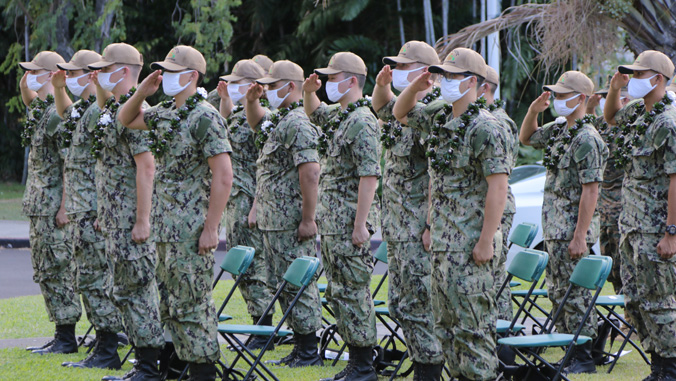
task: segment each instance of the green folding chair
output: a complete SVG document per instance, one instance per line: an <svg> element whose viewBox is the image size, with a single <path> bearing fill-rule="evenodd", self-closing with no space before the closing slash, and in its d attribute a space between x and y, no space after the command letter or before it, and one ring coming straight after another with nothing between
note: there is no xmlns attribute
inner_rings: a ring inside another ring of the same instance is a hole
<svg viewBox="0 0 676 381"><path fill-rule="evenodd" d="M519 223L513 230L508 240L508 250L512 245L516 245L524 249L529 248L537 234L538 226L534 224L530 223ZM517 287L521 285L521 283L517 281L510 282L510 287Z"/></svg>
<svg viewBox="0 0 676 381"><path fill-rule="evenodd" d="M526 378L534 371L544 378L556 381L561 378L568 380L566 376L561 373L570 358L574 347L592 341L591 337L581 335L584 324L589 318L612 266L612 258L603 256L589 256L580 260L576 266L569 280L570 284L561 303L552 318L545 322L545 327L542 334L526 336L514 336L498 339L498 344L502 346L508 346L515 352L518 357L524 361L528 369ZM590 305L587 309L574 334L558 333L552 333L556 322L560 316L569 298L571 291L574 287L581 287L594 291ZM553 365L540 355L541 351L553 347L566 347L565 357L558 366ZM550 372L554 372L553 377Z"/></svg>
<svg viewBox="0 0 676 381"><path fill-rule="evenodd" d="M275 338L293 335L291 330L281 329L283 325L302 294L311 283L319 267L319 258L305 256L294 260L287 270L272 300L262 316L266 316L270 311L287 285L292 284L300 289L285 311L277 326L256 325L219 324L218 331L221 335L237 353L235 358L229 367L224 368L223 375L224 379L241 373L235 367L239 359L243 359L250 366L243 379L248 380L253 378L254 372L264 380L272 379L278 381L274 373L261 361L263 357ZM257 356L247 348L245 343L240 340L236 335L249 335L249 340L253 336L259 336L268 337L268 340Z"/></svg>

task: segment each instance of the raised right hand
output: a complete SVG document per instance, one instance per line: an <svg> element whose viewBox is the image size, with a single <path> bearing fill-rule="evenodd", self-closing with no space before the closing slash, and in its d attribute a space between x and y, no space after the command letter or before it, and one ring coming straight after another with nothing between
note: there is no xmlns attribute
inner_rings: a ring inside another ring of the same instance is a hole
<svg viewBox="0 0 676 381"><path fill-rule="evenodd" d="M611 88L615 90L620 90L624 87L628 85L629 81L629 75L625 74L621 74L619 71L615 73L611 79L610 84L610 88Z"/></svg>
<svg viewBox="0 0 676 381"><path fill-rule="evenodd" d="M162 80L162 70L155 70L143 80L137 89L137 93L144 97L148 97L154 94L158 90Z"/></svg>
<svg viewBox="0 0 676 381"><path fill-rule="evenodd" d="M313 73L305 80L302 87L303 91L307 93L311 93L315 92L319 90L321 86L321 81L316 73Z"/></svg>
<svg viewBox="0 0 676 381"><path fill-rule="evenodd" d="M549 99L551 94L549 91L545 91L537 98L532 102L529 108L529 112L540 113L545 111L549 107L550 103Z"/></svg>
<svg viewBox="0 0 676 381"><path fill-rule="evenodd" d="M390 66L389 65L385 65L378 74L376 78L376 84L379 86L385 87L389 86L392 81L392 70Z"/></svg>
<svg viewBox="0 0 676 381"><path fill-rule="evenodd" d="M247 90L246 97L247 101L252 102L254 102L261 98L263 94L264 90L263 86L258 83L252 83L252 84Z"/></svg>
<svg viewBox="0 0 676 381"><path fill-rule="evenodd" d="M227 90L227 82L223 81L219 81L218 85L217 86L217 92L219 96L221 99L225 99L229 98L229 94Z"/></svg>
<svg viewBox="0 0 676 381"><path fill-rule="evenodd" d="M433 81L431 80L432 72L431 74L426 67L421 74L412 81L408 87L415 91L416 93L427 90L429 88L433 85Z"/></svg>
<svg viewBox="0 0 676 381"><path fill-rule="evenodd" d="M63 70L59 70L52 76L51 81L54 88L62 88L66 86L66 72Z"/></svg>

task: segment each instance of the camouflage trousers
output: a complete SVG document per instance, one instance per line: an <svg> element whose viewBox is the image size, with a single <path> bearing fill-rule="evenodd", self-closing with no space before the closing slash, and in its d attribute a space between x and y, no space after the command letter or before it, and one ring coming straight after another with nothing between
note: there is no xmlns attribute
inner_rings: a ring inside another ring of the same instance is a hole
<svg viewBox="0 0 676 381"><path fill-rule="evenodd" d="M483 265L477 265L474 261L471 251L434 251L432 258L432 306L435 318L435 332L441 344L446 361L453 377L458 378L463 377L473 380L492 380L496 378L498 359L496 352L496 328L497 314L494 283L495 258Z"/></svg>
<svg viewBox="0 0 676 381"><path fill-rule="evenodd" d="M252 247L256 250L253 262L243 275L238 288L247 305L248 313L254 317L260 317L272 299L274 290L267 285L267 269L266 258L263 248L262 232L255 226L252 230L248 225L248 215L253 203L253 199L241 192L233 198L230 198L226 207L222 226L226 228L228 249L239 245ZM274 308L270 313L274 313Z"/></svg>
<svg viewBox="0 0 676 381"><path fill-rule="evenodd" d="M161 299L160 310L162 321L171 335L178 357L182 360L195 363L215 362L220 356L217 327L218 321L214 304L212 298L212 285L214 260L213 251L207 255L198 255L198 240L183 242L156 242L158 258L157 275Z"/></svg>
<svg viewBox="0 0 676 381"><path fill-rule="evenodd" d="M664 235L633 232L622 235L620 247L622 258L622 277L625 295L625 312L631 319L631 323L638 331L642 346L646 351L655 352L663 358L676 358L676 257L667 260L660 258L656 250L657 245Z"/></svg>
<svg viewBox="0 0 676 381"><path fill-rule="evenodd" d="M267 263L269 284L276 288L283 280L283 276L294 259L306 256L316 257L316 241L312 239L298 242L296 230L286 230L284 231L263 231L263 240ZM303 335L313 333L321 328L321 302L317 285L315 279L305 290L290 313L287 323L295 333ZM300 289L292 284L287 284L279 299L280 307L285 311Z"/></svg>
<svg viewBox="0 0 676 381"><path fill-rule="evenodd" d="M330 307L334 311L338 333L347 344L358 347L371 347L376 345L377 338L374 307L370 289L371 277L373 269L373 257L370 250L369 241L359 247L352 245L351 233L336 235L321 235L321 254L327 280L327 287L325 294Z"/></svg>
<svg viewBox="0 0 676 381"><path fill-rule="evenodd" d="M545 240L545 249L549 255L549 259L546 270L546 282L548 293L548 297L552 303L552 314L557 310L569 286L569 280L579 259L572 260L568 252L569 241L559 240ZM590 290L579 287L574 287L571 292L562 312L556 323L556 328L559 333L575 333L585 313L591 302L592 296ZM597 336L597 319L596 312L592 308L592 312L584 325L580 334L594 338ZM587 250L582 257L589 256L589 244Z"/></svg>
<svg viewBox="0 0 676 381"><path fill-rule="evenodd" d="M509 232L510 232L513 220L513 214L504 213L501 221L502 239L502 250L495 253L498 257L496 262L495 271L495 282L494 286L496 295L502 285L505 281L507 277L506 267L507 255L509 251ZM513 319L513 310L511 298L511 290L508 284L497 298L498 319L510 321Z"/></svg>
<svg viewBox="0 0 676 381"><path fill-rule="evenodd" d="M612 257L613 263L612 269L607 279L612 285L616 294L623 294L622 287L621 269L622 261L620 253L620 241L621 235L617 223L613 226L600 226L600 249L601 255Z"/></svg>
<svg viewBox="0 0 676 381"><path fill-rule="evenodd" d="M164 345L163 330L160 323L159 306L159 300L155 275L157 256L155 250L155 244L149 240L143 243L135 243L132 239L131 229L110 229L104 231L106 250L111 261L111 268L113 275L112 299L122 315L123 324L132 344L137 347L145 347L160 348Z"/></svg>
<svg viewBox="0 0 676 381"><path fill-rule="evenodd" d="M79 296L75 290L75 278L76 268L70 248L65 241L66 228L57 228L54 216L31 216L29 236L31 251L31 260L34 273L33 279L40 287L50 321L58 325L69 325L78 323L82 313Z"/></svg>
<svg viewBox="0 0 676 381"><path fill-rule="evenodd" d="M94 223L96 219L96 212L86 212L69 215L71 221L69 225L70 229L71 245L77 267L76 288L81 295L88 319L97 331L118 332L122 330L122 323L120 313L111 298L112 282L112 270L105 249L105 242L103 234L94 229Z"/></svg>
<svg viewBox="0 0 676 381"><path fill-rule="evenodd" d="M429 307L431 303L431 254L425 251L422 242L422 241L387 242L388 268L388 307L391 317L395 319L401 324L410 358L414 361L424 364L439 364L444 362L440 344L434 332L434 316Z"/></svg>

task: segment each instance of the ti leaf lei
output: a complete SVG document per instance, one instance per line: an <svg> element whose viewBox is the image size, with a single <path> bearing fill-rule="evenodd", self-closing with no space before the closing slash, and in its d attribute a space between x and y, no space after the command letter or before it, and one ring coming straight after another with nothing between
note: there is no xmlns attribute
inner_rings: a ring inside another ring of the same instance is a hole
<svg viewBox="0 0 676 381"><path fill-rule="evenodd" d="M402 127L400 123L395 123L394 118L390 118L387 122L382 125L381 141L384 148L388 149L394 146L396 139L402 135ZM424 104L428 104L433 101L437 99L441 94L440 88L434 87L432 91L426 94L420 101Z"/></svg>
<svg viewBox="0 0 676 381"><path fill-rule="evenodd" d="M54 98L50 93L45 100L41 100L40 98L36 97L34 101L35 105L30 111L27 116L27 119L25 123L24 129L21 134L22 144L23 147L29 146L36 127L39 122L43 117L46 110L50 105L54 103Z"/></svg>
<svg viewBox="0 0 676 381"><path fill-rule="evenodd" d="M575 120L574 124L565 129L563 127L566 123L565 118L560 122L557 117L557 123L551 128L554 128L552 135L549 139L547 146L544 151L543 165L549 170L552 170L556 168L561 155L565 152L568 146L572 141L573 139L582 128L584 124L593 124L595 120L594 116L590 114L586 114L583 118ZM564 143L555 150L552 149L553 145L560 139Z"/></svg>
<svg viewBox="0 0 676 381"><path fill-rule="evenodd" d="M333 139L335 132L339 127L343 120L344 120L359 107L371 107L371 101L366 98L362 98L354 102L349 102L345 110L338 111L336 116L332 118L322 126L322 131L320 134L318 142L318 152L322 155L326 154L328 147L328 143L329 139Z"/></svg>
<svg viewBox="0 0 676 381"><path fill-rule="evenodd" d="M240 126L244 125L246 121L246 117L242 116L234 117L234 115L244 110L244 106L240 104L236 106L232 109L230 116L226 120L227 125L230 126L229 129L230 134L234 134ZM260 101L260 105L265 108L269 108L269 103L267 99L261 98Z"/></svg>
<svg viewBox="0 0 676 381"><path fill-rule="evenodd" d="M101 113L93 133L94 136L91 151L92 155L96 158L100 158L100 152L103 147L103 140L108 126L114 123L114 117L119 107L123 104L135 93L136 89L134 86L127 94L121 96L119 102L113 97L107 100Z"/></svg>
<svg viewBox="0 0 676 381"><path fill-rule="evenodd" d="M495 100L492 104L487 106L488 110L488 111L492 112L498 109L503 107L505 102L501 99L497 99L499 100Z"/></svg>
<svg viewBox="0 0 676 381"><path fill-rule="evenodd" d="M481 99L476 102L470 104L465 112L460 116L461 120L457 127L453 132L453 136L449 139L448 143L450 147L446 152L438 152L441 140L439 136L445 124L449 121L448 116L452 116L452 106L446 103L441 111L437 113L434 119L430 135L427 140L428 148L426 156L430 161L431 167L437 171L446 171L450 166L450 160L452 159L456 149L462 144L467 129L473 118L477 116L483 107Z"/></svg>
<svg viewBox="0 0 676 381"><path fill-rule="evenodd" d="M653 108L650 112L646 112L644 117L640 124L632 125L637 121L641 108L638 108L635 113L628 116L626 121L615 127L611 130L612 138L618 147L613 152L617 167L625 167L631 160L631 152L634 146L638 145L648 129L658 115L662 113L666 110L667 106L674 103L667 92L661 100L654 104Z"/></svg>
<svg viewBox="0 0 676 381"><path fill-rule="evenodd" d="M206 99L203 92L198 90L195 94L187 98L184 105L177 109L177 116L171 119L169 127L165 129L163 133L158 130L159 117L156 112L152 118L148 120L147 124L149 132L149 138L150 142L149 147L155 157L161 157L166 153L169 147L168 145L174 138L177 131L179 131L181 122L193 111L202 100ZM160 102L160 107L167 108L175 107L175 99Z"/></svg>
<svg viewBox="0 0 676 381"><path fill-rule="evenodd" d="M64 147L68 147L71 145L72 141L73 134L77 126L78 121L82 118L86 109L94 102L96 101L96 96L93 94L91 94L88 99L83 99L78 103L73 106L69 115L64 123L64 128L62 132L62 139Z"/></svg>
<svg viewBox="0 0 676 381"><path fill-rule="evenodd" d="M299 107L303 107L303 100L296 101L298 102L293 102L288 106L280 109L271 116L270 120L264 121L261 126L260 130L256 134L255 144L258 149L262 149L265 143L268 139L270 134L274 131L280 121L291 111Z"/></svg>

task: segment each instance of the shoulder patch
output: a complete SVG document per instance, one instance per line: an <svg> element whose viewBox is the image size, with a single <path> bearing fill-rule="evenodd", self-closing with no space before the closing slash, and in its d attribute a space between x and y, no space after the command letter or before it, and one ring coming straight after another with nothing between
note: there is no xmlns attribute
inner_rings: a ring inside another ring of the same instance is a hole
<svg viewBox="0 0 676 381"><path fill-rule="evenodd" d="M206 135L208 130L210 129L212 124L214 121L210 118L204 112L203 114L199 116L199 121L197 125L197 128L195 132L195 138L200 141L204 139Z"/></svg>
<svg viewBox="0 0 676 381"><path fill-rule="evenodd" d="M62 121L57 112L55 111L50 116L48 122L47 120L46 128L46 132L51 136L56 132L59 125Z"/></svg>
<svg viewBox="0 0 676 381"><path fill-rule="evenodd" d="M594 148L592 143L588 141L585 141L575 150L574 155L574 159L576 163L579 162L585 158L593 149Z"/></svg>
<svg viewBox="0 0 676 381"><path fill-rule="evenodd" d="M663 124L655 133L652 143L654 148L657 149L661 147L665 144L666 141L670 131L669 127Z"/></svg>

